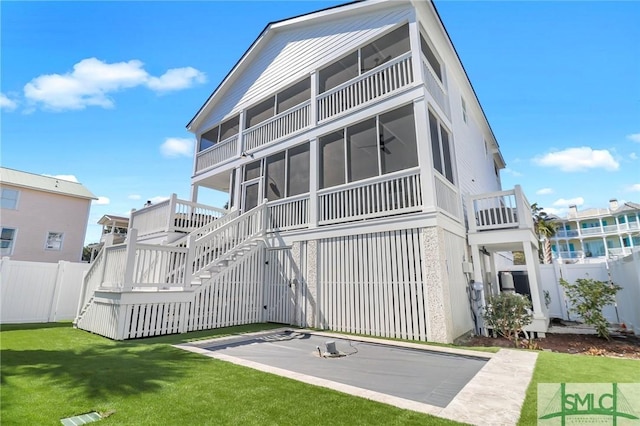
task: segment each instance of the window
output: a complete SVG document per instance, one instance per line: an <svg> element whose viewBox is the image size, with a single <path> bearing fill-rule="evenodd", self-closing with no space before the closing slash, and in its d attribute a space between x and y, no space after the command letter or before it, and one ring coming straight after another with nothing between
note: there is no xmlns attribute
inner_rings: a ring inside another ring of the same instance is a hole
<svg viewBox="0 0 640 426"><path fill-rule="evenodd" d="M48 232L47 236L45 248L47 250L62 250L63 239L64 233L58 232Z"/></svg>
<svg viewBox="0 0 640 426"><path fill-rule="evenodd" d="M13 210L17 209L17 205L19 193L19 191L14 189L2 188L1 191L1 208L9 209L13 209Z"/></svg>
<svg viewBox="0 0 640 426"><path fill-rule="evenodd" d="M306 143L267 157L265 163L265 197L270 201L305 193L309 191L309 144Z"/></svg>
<svg viewBox="0 0 640 426"><path fill-rule="evenodd" d="M5 256L10 256L13 251L16 234L16 229L10 228L2 227L0 233L0 255Z"/></svg>
<svg viewBox="0 0 640 426"><path fill-rule="evenodd" d="M261 159L246 165L245 168L245 174L244 181L249 181L249 180L257 178L261 176Z"/></svg>
<svg viewBox="0 0 640 426"><path fill-rule="evenodd" d="M468 118L467 117L467 110L466 103L464 99L465 98L461 98L462 113L462 117L464 122L467 123ZM486 142L485 143L486 145Z"/></svg>
<svg viewBox="0 0 640 426"><path fill-rule="evenodd" d="M319 88L319 92L322 93L338 86L358 76L410 51L409 34L408 24L405 24L348 55L320 70L318 74Z"/></svg>
<svg viewBox="0 0 640 426"><path fill-rule="evenodd" d="M275 95L248 109L246 113L246 128L249 128L262 122L265 121L274 116Z"/></svg>
<svg viewBox="0 0 640 426"><path fill-rule="evenodd" d="M417 149L413 108L411 104L380 115L333 133L320 137L319 141L320 149L320 188L326 188L342 184L414 167L418 165Z"/></svg>
<svg viewBox="0 0 640 426"><path fill-rule="evenodd" d="M452 183L454 183L452 165L452 157L450 147L449 133L430 110L429 112L429 121L431 145L433 156L433 165L436 170L443 175Z"/></svg>
<svg viewBox="0 0 640 426"><path fill-rule="evenodd" d="M420 37L421 43L421 50L430 66L438 78L441 82L443 81L442 74L442 67L440 62L437 58L430 46L423 35L421 33Z"/></svg>
<svg viewBox="0 0 640 426"><path fill-rule="evenodd" d="M238 134L239 130L239 116L237 115L223 122L219 125L201 135L199 147L199 151L205 150L220 142L222 142L229 138Z"/></svg>

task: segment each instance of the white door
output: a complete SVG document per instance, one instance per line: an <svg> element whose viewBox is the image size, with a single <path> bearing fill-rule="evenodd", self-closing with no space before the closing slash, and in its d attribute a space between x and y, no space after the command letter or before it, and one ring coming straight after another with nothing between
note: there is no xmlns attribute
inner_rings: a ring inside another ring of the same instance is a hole
<svg viewBox="0 0 640 426"><path fill-rule="evenodd" d="M265 321L270 322L289 324L295 323L294 313L295 313L296 288L298 284L290 249L287 248L283 249L266 249L265 274L264 309L266 310Z"/></svg>

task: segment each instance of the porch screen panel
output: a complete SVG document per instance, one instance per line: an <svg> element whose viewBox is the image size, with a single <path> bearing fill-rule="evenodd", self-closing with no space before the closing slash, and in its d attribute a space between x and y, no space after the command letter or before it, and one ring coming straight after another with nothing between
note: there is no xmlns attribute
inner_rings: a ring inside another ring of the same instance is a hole
<svg viewBox="0 0 640 426"><path fill-rule="evenodd" d="M450 149L449 134L445 129L441 126L440 130L441 134L442 152L443 150L445 177L452 183L454 183L452 167L452 161Z"/></svg>
<svg viewBox="0 0 640 426"><path fill-rule="evenodd" d="M273 96L251 108L247 110L246 117L246 128L249 128L262 122L274 116L275 99Z"/></svg>
<svg viewBox="0 0 640 426"><path fill-rule="evenodd" d="M223 141L239 133L239 116L236 116L224 122L220 126L220 136L219 141Z"/></svg>
<svg viewBox="0 0 640 426"><path fill-rule="evenodd" d="M287 180L288 196L293 196L309 192L310 157L309 148L309 144L306 143L290 149L288 153L288 164L287 168L288 172Z"/></svg>
<svg viewBox="0 0 640 426"><path fill-rule="evenodd" d="M384 36L365 46L361 50L361 71L364 73L397 57L410 51L408 23Z"/></svg>
<svg viewBox="0 0 640 426"><path fill-rule="evenodd" d="M276 200L285 197L285 152L281 152L267 158L266 162L265 177L266 175L265 182L266 183L265 194L266 198L270 201Z"/></svg>
<svg viewBox="0 0 640 426"><path fill-rule="evenodd" d="M244 181L247 181L261 176L261 162L262 161L258 160L256 161L246 165L245 168L245 176Z"/></svg>
<svg viewBox="0 0 640 426"><path fill-rule="evenodd" d="M319 138L320 146L320 188L327 188L345 183L345 170L344 135L342 130Z"/></svg>
<svg viewBox="0 0 640 426"><path fill-rule="evenodd" d="M349 182L360 180L378 175L378 142L375 119L371 119L347 128L347 138L348 172Z"/></svg>
<svg viewBox="0 0 640 426"><path fill-rule="evenodd" d="M299 82L277 94L277 113L285 111L310 99L310 78L307 78Z"/></svg>
<svg viewBox="0 0 640 426"><path fill-rule="evenodd" d="M440 151L439 134L439 130L438 121L434 115L429 111L429 123L431 144L433 160L433 165L436 170L442 174L443 174L442 159Z"/></svg>
<svg viewBox="0 0 640 426"><path fill-rule="evenodd" d="M358 62L358 52L356 51L319 71L318 75L319 85L319 92L321 93L331 89L359 75Z"/></svg>
<svg viewBox="0 0 640 426"><path fill-rule="evenodd" d="M205 150L211 147L218 142L219 132L219 126L216 127L208 131L201 135L200 140L199 151Z"/></svg>
<svg viewBox="0 0 640 426"><path fill-rule="evenodd" d="M408 105L380 116L380 131L381 135L380 146L382 173L389 173L418 166L417 145L413 109L413 105Z"/></svg>
<svg viewBox="0 0 640 426"><path fill-rule="evenodd" d="M440 61L439 61L422 34L421 34L420 38L421 42L421 48L422 52L434 71L440 81L442 81L442 71Z"/></svg>

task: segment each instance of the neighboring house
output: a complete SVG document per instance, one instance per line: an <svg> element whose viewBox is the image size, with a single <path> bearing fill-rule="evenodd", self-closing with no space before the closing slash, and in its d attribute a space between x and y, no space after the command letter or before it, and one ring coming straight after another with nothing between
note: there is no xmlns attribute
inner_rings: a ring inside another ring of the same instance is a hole
<svg viewBox="0 0 640 426"><path fill-rule="evenodd" d="M109 214L101 217L97 223L102 226L102 230L100 240L98 243L89 244L89 248L91 249L90 260L93 261L98 252L105 246L111 246L115 244L120 244L125 242L129 225L129 218L121 216Z"/></svg>
<svg viewBox="0 0 640 426"><path fill-rule="evenodd" d="M499 291L494 253L502 251L524 250L535 317L530 330L545 333L547 318L538 283L537 244L529 204L519 188L501 191L499 172L505 165L493 133L459 59L431 1L372 1L348 4L269 24L186 127L197 136L191 201L172 199L132 213L128 245L105 248L87 277L84 302L77 320L78 327L119 339L265 321L400 338L447 342L483 325L478 317L474 324L472 309L477 313L485 295ZM229 192L229 212L197 204L199 192L209 190Z"/></svg>
<svg viewBox="0 0 640 426"><path fill-rule="evenodd" d="M96 198L89 190L79 183L2 167L0 171L1 192L1 233L0 248L2 257L7 256L14 260L45 262L69 261L74 262L81 261L84 241L88 223L91 201Z"/></svg>
<svg viewBox="0 0 640 426"><path fill-rule="evenodd" d="M640 204L630 202L620 203L615 199L611 199L608 208L595 208L579 211L575 205L570 206L567 216L562 218L553 217L554 222L558 224L558 230L552 240L552 249L556 258L563 262L587 262L592 261L603 262L609 259L630 254L634 248L638 249L640 245Z"/></svg>

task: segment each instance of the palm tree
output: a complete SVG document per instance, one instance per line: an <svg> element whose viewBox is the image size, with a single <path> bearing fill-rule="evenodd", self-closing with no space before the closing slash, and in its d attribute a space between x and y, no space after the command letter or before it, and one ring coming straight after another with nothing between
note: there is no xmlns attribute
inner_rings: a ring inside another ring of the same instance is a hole
<svg viewBox="0 0 640 426"><path fill-rule="evenodd" d="M534 223L534 228L539 240L539 254L540 262L545 264L552 263L552 254L550 238L556 234L557 228L557 224L551 221L546 212L544 212L542 207L539 207L537 203L531 204L531 211Z"/></svg>

